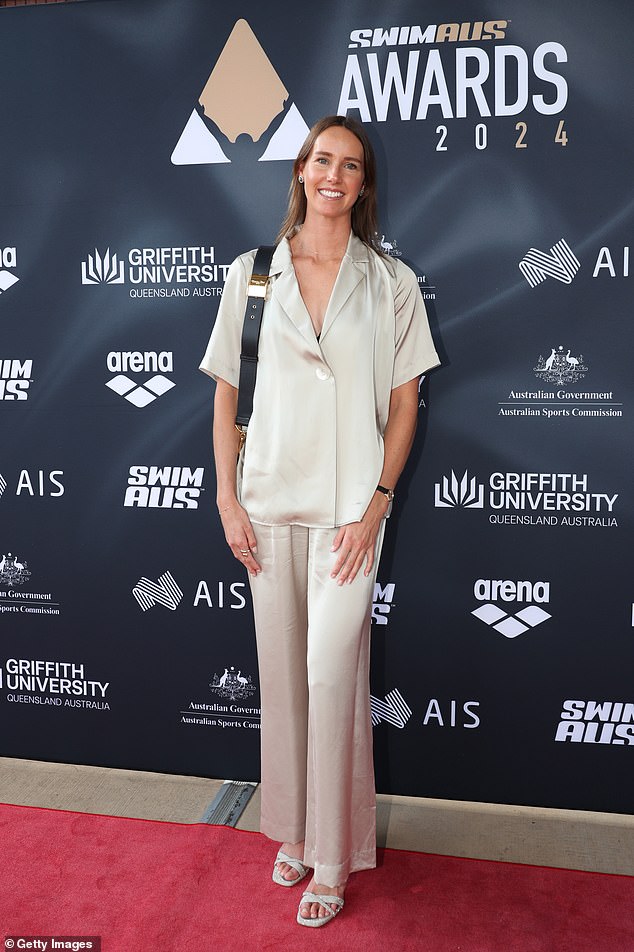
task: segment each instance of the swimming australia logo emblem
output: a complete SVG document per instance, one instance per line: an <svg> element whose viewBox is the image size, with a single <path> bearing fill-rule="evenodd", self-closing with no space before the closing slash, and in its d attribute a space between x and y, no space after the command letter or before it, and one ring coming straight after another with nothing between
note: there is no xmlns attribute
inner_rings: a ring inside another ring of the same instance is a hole
<svg viewBox="0 0 634 952"><path fill-rule="evenodd" d="M18 561L16 556L9 552L8 554L2 556L0 563L0 580L9 587L13 587L24 584L31 574L28 570L26 561L22 563Z"/></svg>
<svg viewBox="0 0 634 952"><path fill-rule="evenodd" d="M309 131L304 120L248 23L241 18L236 23L206 83L172 154L171 161L176 165L228 163L248 159L259 161L289 160L295 158Z"/></svg>
<svg viewBox="0 0 634 952"><path fill-rule="evenodd" d="M251 676L243 677L241 670L236 671L235 666L229 668L225 667L223 675L219 676L215 673L212 681L209 685L211 691L225 698L233 700L249 697L255 692L256 688L252 681Z"/></svg>
<svg viewBox="0 0 634 952"><path fill-rule="evenodd" d="M565 354L563 346L559 345L557 349L551 347L551 353L547 359L540 355L537 365L534 369L535 376L549 383L561 386L574 383L584 378L588 370L584 363L583 355L573 356L569 348Z"/></svg>
<svg viewBox="0 0 634 952"><path fill-rule="evenodd" d="M124 274L124 263L120 261L115 253L111 254L109 247L102 256L96 248L94 254L89 255L86 261L81 262L82 284L86 285L95 284L123 284L125 279Z"/></svg>
<svg viewBox="0 0 634 952"><path fill-rule="evenodd" d="M563 237L554 245L548 254L531 247L519 264L519 268L532 289L550 277L566 284L570 284L581 266L579 261Z"/></svg>

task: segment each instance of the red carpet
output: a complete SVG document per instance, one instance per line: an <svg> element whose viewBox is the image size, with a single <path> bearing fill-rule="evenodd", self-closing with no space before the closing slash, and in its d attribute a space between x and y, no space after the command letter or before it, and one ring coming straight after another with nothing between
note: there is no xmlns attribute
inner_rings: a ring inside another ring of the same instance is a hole
<svg viewBox="0 0 634 952"><path fill-rule="evenodd" d="M324 928L311 931L294 923L301 888L284 889L271 882L268 872L276 849L264 836L216 826L175 824L0 805L0 950L6 935L102 935L103 952L250 952L315 949L326 952L633 952L634 946L634 878L583 873L387 850L379 852L379 869L352 877L341 916Z"/></svg>

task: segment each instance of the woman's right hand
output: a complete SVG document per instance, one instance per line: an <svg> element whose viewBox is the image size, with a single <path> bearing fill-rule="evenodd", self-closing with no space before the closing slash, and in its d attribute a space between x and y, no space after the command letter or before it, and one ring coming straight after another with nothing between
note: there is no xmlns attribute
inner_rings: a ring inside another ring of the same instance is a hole
<svg viewBox="0 0 634 952"><path fill-rule="evenodd" d="M246 510L237 501L219 512L227 543L236 559L245 565L250 574L255 577L261 572L261 566L257 561L254 554L257 550L257 545L254 531Z"/></svg>

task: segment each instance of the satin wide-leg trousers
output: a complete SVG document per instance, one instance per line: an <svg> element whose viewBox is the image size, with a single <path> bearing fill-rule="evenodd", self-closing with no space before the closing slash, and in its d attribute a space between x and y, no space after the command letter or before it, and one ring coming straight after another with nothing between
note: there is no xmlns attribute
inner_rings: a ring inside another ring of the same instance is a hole
<svg viewBox="0 0 634 952"><path fill-rule="evenodd" d="M374 567L367 578L361 568L352 584L339 585L329 576L338 555L330 550L338 529L253 524L262 572L250 581L254 609L261 697L261 831L272 839L294 843L305 840L304 863L314 868L316 883L333 887L346 881L349 873L376 866L376 810L369 681L370 618L374 587L384 531L384 521L377 537Z"/></svg>

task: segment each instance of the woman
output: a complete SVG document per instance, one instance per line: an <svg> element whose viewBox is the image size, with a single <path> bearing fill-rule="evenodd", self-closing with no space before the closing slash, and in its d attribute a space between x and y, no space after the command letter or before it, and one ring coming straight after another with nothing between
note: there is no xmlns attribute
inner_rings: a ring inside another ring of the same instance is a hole
<svg viewBox="0 0 634 952"><path fill-rule="evenodd" d="M362 126L347 117L330 116L314 125L294 164L288 210L273 258L262 324L254 404L237 487L236 466L239 438L235 426L241 333L254 252L240 256L230 267L217 319L201 368L215 378L214 437L218 507L228 545L249 572L254 608L261 694L262 796L261 831L282 843L272 871L274 882L290 887L314 872L297 914L299 924L320 927L341 911L348 874L375 866L375 797L369 693L369 638L371 605L384 528L396 484L411 449L418 412L418 377L438 363L415 274L401 262L384 257L376 248L376 175L373 151Z"/></svg>

